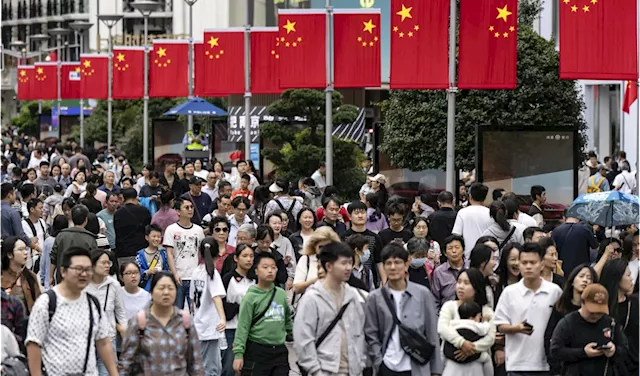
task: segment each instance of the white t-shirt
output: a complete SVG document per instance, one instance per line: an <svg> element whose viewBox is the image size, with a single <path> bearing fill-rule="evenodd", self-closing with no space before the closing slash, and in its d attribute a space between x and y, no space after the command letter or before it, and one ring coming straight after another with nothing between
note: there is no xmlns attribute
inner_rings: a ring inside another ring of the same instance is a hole
<svg viewBox="0 0 640 376"><path fill-rule="evenodd" d="M620 192L628 194L631 194L632 190L635 188L636 182L635 176L631 173L627 171L623 171L615 177L611 188L620 186L621 187L619 191Z"/></svg>
<svg viewBox="0 0 640 376"><path fill-rule="evenodd" d="M182 279L190 281L193 270L198 266L198 246L205 236L203 230L199 225L193 224L188 228L184 228L178 223L174 223L167 227L164 234L163 244L165 248L172 247L176 270Z"/></svg>
<svg viewBox="0 0 640 376"><path fill-rule="evenodd" d="M232 276L227 287L226 295L226 299L227 303L231 303L240 304L247 291L249 287L256 284L255 280L244 277L239 279ZM236 329L237 327L238 313L230 321L227 317L226 329Z"/></svg>
<svg viewBox="0 0 640 376"><path fill-rule="evenodd" d="M632 260L628 263L628 266L631 272L631 278L634 285L638 277L639 269L639 258L634 258L636 259Z"/></svg>
<svg viewBox="0 0 640 376"><path fill-rule="evenodd" d="M517 221L527 227L538 227L538 225L535 219L531 216L526 213L521 212L518 215L518 217Z"/></svg>
<svg viewBox="0 0 640 376"><path fill-rule="evenodd" d="M127 320L129 320L135 316L139 311L146 310L151 300L151 296L150 293L143 289L139 288L138 292L134 294L130 294L126 291L124 287L120 287L122 288L122 298L124 305Z"/></svg>
<svg viewBox="0 0 640 376"><path fill-rule="evenodd" d="M298 283L305 282L317 279L318 275L318 261L316 255L306 256L308 255L302 255L296 266L295 274L293 282L294 285Z"/></svg>
<svg viewBox="0 0 640 376"><path fill-rule="evenodd" d="M46 224L43 219L38 219L38 221L33 223L36 233L34 234L31 228L25 219L22 220L22 225L24 233L30 238L37 237L39 246L41 250L44 250L44 242L47 235L46 230L48 226ZM37 261L36 252L29 249L29 253L27 262L26 267L31 268L35 259ZM27 248L29 245L27 243Z"/></svg>
<svg viewBox="0 0 640 376"><path fill-rule="evenodd" d="M399 330L397 326L396 326L388 343L387 349L383 357L383 362L391 371L400 372L411 371L411 358L405 353L400 344ZM389 288L388 291L390 291L393 298L392 303L395 303L397 317L402 317L401 308L402 297L405 291L399 291Z"/></svg>
<svg viewBox="0 0 640 376"><path fill-rule="evenodd" d="M198 334L198 338L202 341L220 339L225 335L224 332L219 332L215 329L220 320L217 310L213 301L214 297L224 298L226 294L220 274L214 269L214 275L212 280L208 275L204 264L199 264L192 274L190 290L190 298L194 305L195 312L194 317L194 326Z"/></svg>
<svg viewBox="0 0 640 376"><path fill-rule="evenodd" d="M529 335L521 333L505 335L505 345L506 367L507 372L522 372L549 371L549 367L544 350L544 334L554 306L562 293L560 287L543 279L539 289L535 292L527 288L522 280L517 283L506 287L500 297L495 311L494 322L497 326L504 324L512 325L526 321L534 327L533 333Z"/></svg>
<svg viewBox="0 0 640 376"><path fill-rule="evenodd" d="M476 243L477 239L481 237L484 231L492 225L494 221L491 219L488 207L477 205L471 205L460 210L457 215L452 232L453 233L463 236L465 244L465 260L469 260L471 251Z"/></svg>

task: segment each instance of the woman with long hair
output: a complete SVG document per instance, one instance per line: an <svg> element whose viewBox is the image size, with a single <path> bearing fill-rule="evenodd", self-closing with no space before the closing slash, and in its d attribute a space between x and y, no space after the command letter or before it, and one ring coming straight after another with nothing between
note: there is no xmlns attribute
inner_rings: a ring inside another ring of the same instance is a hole
<svg viewBox="0 0 640 376"><path fill-rule="evenodd" d="M491 281L488 279L493 275L494 267L497 263L497 261L494 257L494 251L490 246L483 243L476 243L470 254L469 265L472 268L476 268L481 271L481 272L485 278L486 289L486 293L488 301L488 305L493 309L494 297Z"/></svg>
<svg viewBox="0 0 640 376"><path fill-rule="evenodd" d="M140 267L134 262L124 262L120 267L120 274L124 283L122 287L122 298L125 310L127 321L133 318L137 312L144 310L148 307L151 297L150 293L139 286L141 275Z"/></svg>
<svg viewBox="0 0 640 376"><path fill-rule="evenodd" d="M638 355L639 357L639 304L637 295L633 295L634 285L632 281L631 274L627 261L622 259L609 260L605 265L600 276L600 283L607 289L609 297L609 316L615 319L617 323L628 338L629 350L626 359L624 360L627 371L630 375L638 374L639 364Z"/></svg>
<svg viewBox="0 0 640 376"><path fill-rule="evenodd" d="M315 216L314 212L309 208L302 208L297 215L297 225L298 231L289 236L289 239L294 249L296 257L296 261L299 261L304 246L313 233L316 225Z"/></svg>
<svg viewBox="0 0 640 376"><path fill-rule="evenodd" d="M558 253L555 243L552 238L548 237L544 237L539 240L538 243L545 252L545 255L543 259L543 267L541 275L542 278L557 285L562 288L564 284L564 280L563 277L555 273L557 269Z"/></svg>
<svg viewBox="0 0 640 376"><path fill-rule="evenodd" d="M438 242L433 240L429 233L429 228L430 222L428 218L422 217L415 217L411 223L411 230L413 234L413 238L423 239L427 241L435 253L435 257L434 259L435 263L433 266L434 270L442 263L446 261L446 257L442 254L440 246Z"/></svg>
<svg viewBox="0 0 640 376"><path fill-rule="evenodd" d="M501 255L499 264L495 274L498 276L498 282L494 290L494 304L496 304L502 292L506 286L516 283L521 279L519 268L519 254L522 249L522 245L518 243L507 243L504 248Z"/></svg>
<svg viewBox="0 0 640 376"><path fill-rule="evenodd" d="M41 295L41 291L37 275L26 267L28 256L28 248L24 241L17 237L12 236L4 239L1 248L1 288L9 295L19 298L24 304L28 316L37 298Z"/></svg>
<svg viewBox="0 0 640 376"><path fill-rule="evenodd" d="M231 177L231 175L225 172L223 164L220 161L216 160L213 165L213 170L216 174L218 181L222 180L229 181Z"/></svg>
<svg viewBox="0 0 640 376"><path fill-rule="evenodd" d="M491 358L489 354L483 356L484 362L477 360L465 363L466 359L478 354L489 352L494 344L496 332L496 327L493 323L494 312L488 304L486 293L485 277L481 271L475 268L469 268L459 274L456 286L456 300L448 301L443 304L440 313L437 326L438 333L442 339L444 348L447 342L458 349L455 353L455 359L447 359L443 375L470 376L493 374L487 371L492 370ZM478 340L472 342L461 335L454 326L454 320L460 320L459 308L463 303L474 302L481 307L482 315L481 321L491 324L488 333Z"/></svg>
<svg viewBox="0 0 640 376"><path fill-rule="evenodd" d="M73 183L68 186L65 192L64 197L73 197L76 201L79 200L81 194L86 191L86 172L82 169L75 174Z"/></svg>
<svg viewBox="0 0 640 376"><path fill-rule="evenodd" d="M201 178L202 179L207 180L208 172L204 167L202 161L198 159L194 161L194 175Z"/></svg>
<svg viewBox="0 0 640 376"><path fill-rule="evenodd" d="M498 246L511 242L524 243L523 231L527 228L515 220L515 216L518 211L518 206L509 201L505 202L501 200L494 200L489 207L489 214L494 223L481 234L481 236L494 236L499 242Z"/></svg>
<svg viewBox="0 0 640 376"><path fill-rule="evenodd" d="M254 223L262 224L265 220L265 216L264 218L267 203L271 200L271 194L267 185L260 185L254 189L253 196L253 202L247 214L251 218Z"/></svg>
<svg viewBox="0 0 640 376"><path fill-rule="evenodd" d="M317 256L323 247L330 243L337 242L341 242L339 237L329 226L325 226L316 229L306 242L301 256L296 268L293 283L294 292L299 295L303 294L309 286L316 282L318 278L318 261Z"/></svg>
<svg viewBox="0 0 640 376"><path fill-rule="evenodd" d="M95 196L97 192L97 186L93 183L87 183L86 188L86 193L84 197L79 201L88 208L90 212L96 214L102 210L102 203L98 200L97 200Z"/></svg>
<svg viewBox="0 0 640 376"><path fill-rule="evenodd" d="M282 235L281 233L283 229L282 220L282 213L279 209L270 213L266 220L267 225L273 230L274 236L271 246L274 249L283 257L287 270L288 278L285 287L289 291L292 287L296 269L296 259L293 247L289 239Z"/></svg>
<svg viewBox="0 0 640 376"><path fill-rule="evenodd" d="M365 196L365 203L367 206L367 217L366 228L371 231L377 234L381 231L389 227L387 219L383 212L384 208L381 208L379 204L379 195L376 193L370 193Z"/></svg>
<svg viewBox="0 0 640 376"><path fill-rule="evenodd" d="M228 263L230 269L223 269L224 261L235 253L235 247L228 244L228 240L230 228L229 222L227 218L222 216L216 216L211 221L209 225L210 231L212 238L210 238L216 242L216 250L220 251L216 255L216 260L215 267L222 276L233 269L233 265Z"/></svg>
<svg viewBox="0 0 640 376"><path fill-rule="evenodd" d="M137 178L135 172L132 167L132 166L128 164L123 164L122 169L120 177L118 183L119 186L122 186L122 183L123 179L127 178L131 179L132 182L137 182Z"/></svg>
<svg viewBox="0 0 640 376"><path fill-rule="evenodd" d="M545 351L550 367L551 374L556 375L561 373L561 364L552 360L549 353L552 334L560 320L569 313L576 311L581 308L581 297L582 293L587 286L593 283L598 283L598 276L595 270L587 264L582 264L575 268L564 281L563 290L562 294L555 305L546 328L544 339Z"/></svg>
<svg viewBox="0 0 640 376"><path fill-rule="evenodd" d="M175 199L176 196L174 191L163 189L160 199L161 205L159 209L152 217L151 224L158 225L162 231L163 235L167 227L172 224L178 222L179 218L178 212L174 209Z"/></svg>
<svg viewBox="0 0 640 376"><path fill-rule="evenodd" d="M160 272L155 274L151 282L151 306L144 311L138 312L135 318L129 321L119 364L120 373L133 375L142 374L162 374L162 369L173 370L174 374L194 376L203 374L203 363L197 331L191 327L191 319L188 310L180 310L174 305L178 289L178 283L171 273Z"/></svg>
<svg viewBox="0 0 640 376"><path fill-rule="evenodd" d="M493 236L481 236L476 242L476 244L482 244L486 245L491 248L493 252L491 257L496 261L493 267L494 273L497 268L499 264L500 256L500 251L498 247L499 243L497 239Z"/></svg>
<svg viewBox="0 0 640 376"><path fill-rule="evenodd" d="M593 266L596 272L601 275L604 265L610 260L621 259L624 251L621 243L618 239L614 238L608 238L603 240L600 244L598 248L598 252L596 262Z"/></svg>
<svg viewBox="0 0 640 376"><path fill-rule="evenodd" d="M389 199L389 194L386 187L387 180L385 176L381 174L377 174L371 178L371 190L378 195L378 207L384 209L386 208L387 202Z"/></svg>

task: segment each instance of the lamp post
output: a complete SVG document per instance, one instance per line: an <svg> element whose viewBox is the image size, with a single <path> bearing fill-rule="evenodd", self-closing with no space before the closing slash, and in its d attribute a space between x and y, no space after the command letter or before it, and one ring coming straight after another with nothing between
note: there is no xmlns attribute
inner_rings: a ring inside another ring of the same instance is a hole
<svg viewBox="0 0 640 376"><path fill-rule="evenodd" d="M149 154L148 115L149 93L148 83L149 79L149 74L148 70L149 62L148 29L148 21L149 17L153 11L157 10L159 6L158 2L151 0L139 0L131 3L130 5L141 13L144 19L144 86L143 111L143 163L148 164Z"/></svg>
<svg viewBox="0 0 640 376"><path fill-rule="evenodd" d="M188 78L189 86L188 97L189 99L193 98L193 80L194 64L193 60L194 56L193 33L193 6L198 0L184 0L189 7L189 53ZM193 131L193 116L189 114L188 119L188 131Z"/></svg>
<svg viewBox="0 0 640 376"><path fill-rule="evenodd" d="M114 15L102 14L98 16L98 20L104 23L107 27L109 31L108 44L108 104L107 123L108 129L107 150L111 150L112 138L112 106L113 102L112 93L112 83L113 77L112 66L113 52L112 29L123 17L123 15Z"/></svg>
<svg viewBox="0 0 640 376"><path fill-rule="evenodd" d="M50 38L50 36L45 34L37 34L30 37L30 41L35 43L35 47L38 52L38 62L42 62L42 58L43 46L49 42ZM42 101L38 99L38 114L42 114Z"/></svg>
<svg viewBox="0 0 640 376"><path fill-rule="evenodd" d="M56 37L56 48L58 56L57 57L57 113L58 128L60 123L61 109L61 53L62 46L61 45L62 37L68 35L70 31L69 29L61 28L59 27L48 30L50 34Z"/></svg>
<svg viewBox="0 0 640 376"><path fill-rule="evenodd" d="M83 52L84 46L84 33L94 25L88 22L77 21L69 24L69 25L74 31L78 40L79 38L79 43L77 57L78 55L78 61L80 61L80 56ZM83 95L81 95L80 102L80 146L84 148L84 100Z"/></svg>

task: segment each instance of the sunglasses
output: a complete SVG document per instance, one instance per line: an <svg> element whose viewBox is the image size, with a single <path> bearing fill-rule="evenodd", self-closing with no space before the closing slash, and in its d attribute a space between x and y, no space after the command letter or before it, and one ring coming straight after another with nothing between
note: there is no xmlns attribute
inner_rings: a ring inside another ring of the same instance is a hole
<svg viewBox="0 0 640 376"><path fill-rule="evenodd" d="M226 227L215 227L214 230L214 232L218 233L222 232L226 233L230 230Z"/></svg>

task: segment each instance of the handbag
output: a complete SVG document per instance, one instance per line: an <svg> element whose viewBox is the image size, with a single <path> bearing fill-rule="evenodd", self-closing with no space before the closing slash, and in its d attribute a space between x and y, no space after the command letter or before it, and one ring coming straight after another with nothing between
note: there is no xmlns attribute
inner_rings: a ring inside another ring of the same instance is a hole
<svg viewBox="0 0 640 376"><path fill-rule="evenodd" d="M341 319L344 313L349 305L351 301L344 304L336 316L330 324L316 341L315 344L316 350ZM308 372L296 362L298 366L301 376L308 376Z"/></svg>
<svg viewBox="0 0 640 376"><path fill-rule="evenodd" d="M395 328L397 325L399 333L400 345L403 350L412 360L421 365L426 365L431 358L435 349L435 346L429 342L422 334L413 329L407 327L400 322L396 314L396 310L390 299L388 293L383 286L381 290L382 295L393 318L394 322L391 329L391 336Z"/></svg>

